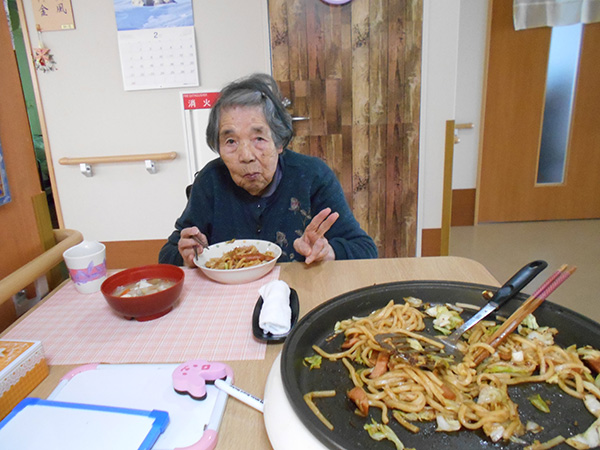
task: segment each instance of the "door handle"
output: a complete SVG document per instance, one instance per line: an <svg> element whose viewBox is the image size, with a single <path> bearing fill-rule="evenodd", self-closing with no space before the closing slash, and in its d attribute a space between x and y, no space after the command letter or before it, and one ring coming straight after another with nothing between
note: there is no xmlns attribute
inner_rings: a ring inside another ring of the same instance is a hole
<svg viewBox="0 0 600 450"><path fill-rule="evenodd" d="M468 129L472 129L476 126L472 123L457 123L459 124L455 124L454 128L455 130L454 135L455 133L454 143L456 144L460 143L460 139L458 135L458 130Z"/></svg>
<svg viewBox="0 0 600 450"><path fill-rule="evenodd" d="M475 127L473 123L457 123L459 124L455 124L455 129L472 129Z"/></svg>
<svg viewBox="0 0 600 450"><path fill-rule="evenodd" d="M282 103L285 108L289 108L290 107L292 103L290 99L286 97L285 96L282 100ZM304 116L300 116L298 117L292 117L292 121L305 121L310 120L310 117Z"/></svg>

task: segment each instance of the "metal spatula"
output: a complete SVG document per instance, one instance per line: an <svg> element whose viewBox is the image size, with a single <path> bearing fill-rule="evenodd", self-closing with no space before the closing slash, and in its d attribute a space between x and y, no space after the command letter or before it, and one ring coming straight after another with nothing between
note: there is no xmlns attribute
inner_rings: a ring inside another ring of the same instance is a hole
<svg viewBox="0 0 600 450"><path fill-rule="evenodd" d="M449 356L453 356L455 361L461 361L463 355L458 348L457 344L462 335L471 328L516 295L542 271L547 267L547 262L540 260L536 260L524 266L507 281L503 286L498 289L485 306L470 319L448 336L436 336L419 333L421 336L426 338L428 342L424 347L423 353L439 353L442 351ZM396 333L387 333L374 336L379 344L388 350L399 353L404 354L408 352L406 343L407 335Z"/></svg>

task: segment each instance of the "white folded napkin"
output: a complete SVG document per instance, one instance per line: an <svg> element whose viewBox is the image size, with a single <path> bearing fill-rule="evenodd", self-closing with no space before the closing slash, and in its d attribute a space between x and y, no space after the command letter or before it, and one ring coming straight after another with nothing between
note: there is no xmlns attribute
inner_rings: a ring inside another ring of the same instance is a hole
<svg viewBox="0 0 600 450"><path fill-rule="evenodd" d="M287 333L291 327L290 289L285 281L275 280L264 285L258 290L263 300L263 304L259 316L259 326L265 332L269 332L274 335L279 335Z"/></svg>

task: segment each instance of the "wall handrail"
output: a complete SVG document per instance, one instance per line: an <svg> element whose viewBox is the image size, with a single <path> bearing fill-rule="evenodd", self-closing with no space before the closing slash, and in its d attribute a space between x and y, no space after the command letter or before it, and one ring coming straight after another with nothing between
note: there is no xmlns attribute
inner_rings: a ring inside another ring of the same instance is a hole
<svg viewBox="0 0 600 450"><path fill-rule="evenodd" d="M84 157L64 157L59 159L59 164L64 165L79 165L81 173L88 177L93 176L91 165L94 164L119 163L130 162L145 161L146 170L151 174L156 173L155 161L165 161L174 159L178 156L176 152L168 152L166 153L141 154L106 156Z"/></svg>
<svg viewBox="0 0 600 450"><path fill-rule="evenodd" d="M53 231L57 244L0 280L0 305L9 300L17 293L49 271L63 261L63 252L69 248L83 241L83 237L80 231L68 229L54 229Z"/></svg>
<svg viewBox="0 0 600 450"><path fill-rule="evenodd" d="M64 157L59 159L59 164L64 165L93 164L115 163L140 161L151 160L157 161L160 160L174 160L177 156L177 152L168 152L166 153L143 154L125 155L106 156L84 157Z"/></svg>

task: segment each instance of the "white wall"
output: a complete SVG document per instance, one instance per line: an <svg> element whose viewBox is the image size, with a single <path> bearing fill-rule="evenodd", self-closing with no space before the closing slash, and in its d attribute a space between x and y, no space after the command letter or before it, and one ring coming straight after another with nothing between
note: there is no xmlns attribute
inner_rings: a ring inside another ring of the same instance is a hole
<svg viewBox="0 0 600 450"><path fill-rule="evenodd" d="M446 120L453 120L457 123L474 123L474 129L457 131L461 142L454 146L453 177L452 189L471 189L476 187L478 165L481 118L487 28L488 0L454 0L448 1L424 0L423 52L422 85L419 196L419 220L417 249L420 249L421 229L441 229L442 214L445 125Z"/></svg>
<svg viewBox="0 0 600 450"><path fill-rule="evenodd" d="M155 239L165 238L171 233L175 221L185 206L185 186L189 183L184 136L180 89L124 91L122 81L115 16L112 1L71 0L77 29L42 33L44 44L51 49L58 66L58 71L38 74L44 111L65 227L80 230L85 238L106 241ZM267 0L196 0L193 2L201 91L206 86L218 90L229 81L255 71L270 72ZM82 176L78 166L65 166L58 163L59 158L171 152L178 152L177 160L157 163L158 173L151 175L145 169L143 162L119 164L93 165L93 177ZM38 42L31 1L23 0L31 41L35 47Z"/></svg>
<svg viewBox="0 0 600 450"><path fill-rule="evenodd" d="M455 115L458 39L458 35L460 0L424 0L422 75L421 120L420 140L418 214L419 218L417 249L420 249L421 229L441 229L445 138L446 121L455 119Z"/></svg>
<svg viewBox="0 0 600 450"><path fill-rule="evenodd" d="M456 123L474 123L474 129L462 130L457 131L461 142L455 146L454 153L453 189L471 189L476 188L480 134L482 125L482 99L488 18L488 2L481 0L460 0L460 16L458 49L456 109Z"/></svg>

